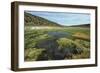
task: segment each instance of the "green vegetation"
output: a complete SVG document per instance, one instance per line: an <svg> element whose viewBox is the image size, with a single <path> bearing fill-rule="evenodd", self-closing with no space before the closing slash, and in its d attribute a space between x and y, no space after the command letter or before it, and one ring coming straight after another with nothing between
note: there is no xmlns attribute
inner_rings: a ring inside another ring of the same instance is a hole
<svg viewBox="0 0 100 73"><path fill-rule="evenodd" d="M42 55L44 54L42 53L46 50L42 48L43 49L39 48L40 49L36 48L29 48L29 49L25 51L25 58L26 60L30 60L30 59L34 61L39 59L37 58Z"/></svg>
<svg viewBox="0 0 100 73"><path fill-rule="evenodd" d="M25 30L25 61L32 61L47 60L51 60L66 59L78 59L89 58L90 56L90 40L89 35L90 37L89 30L90 32L89 28L76 27L72 27L62 28L62 27L59 29L54 29L56 28L50 29L34 29L28 28L30 29Z"/></svg>

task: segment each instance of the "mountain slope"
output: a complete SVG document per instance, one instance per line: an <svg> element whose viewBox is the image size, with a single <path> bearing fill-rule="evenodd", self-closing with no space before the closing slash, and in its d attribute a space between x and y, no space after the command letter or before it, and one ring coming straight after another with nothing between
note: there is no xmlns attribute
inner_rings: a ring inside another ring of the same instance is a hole
<svg viewBox="0 0 100 73"><path fill-rule="evenodd" d="M82 24L80 25L73 25L70 27L90 27L90 24Z"/></svg>
<svg viewBox="0 0 100 73"><path fill-rule="evenodd" d="M62 26L56 23L41 17L33 15L29 13L24 12L24 20L25 26Z"/></svg>

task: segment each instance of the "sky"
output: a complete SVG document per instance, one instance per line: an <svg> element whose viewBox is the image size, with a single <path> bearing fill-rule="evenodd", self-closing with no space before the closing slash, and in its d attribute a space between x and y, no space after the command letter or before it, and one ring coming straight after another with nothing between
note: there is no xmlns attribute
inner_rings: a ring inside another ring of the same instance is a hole
<svg viewBox="0 0 100 73"><path fill-rule="evenodd" d="M35 15L41 17L42 17L49 20L57 23L63 25L68 26L75 25L88 24L90 23L90 14L86 13L78 13L64 12L53 12L39 11L26 11L24 12L31 13L33 15Z"/></svg>

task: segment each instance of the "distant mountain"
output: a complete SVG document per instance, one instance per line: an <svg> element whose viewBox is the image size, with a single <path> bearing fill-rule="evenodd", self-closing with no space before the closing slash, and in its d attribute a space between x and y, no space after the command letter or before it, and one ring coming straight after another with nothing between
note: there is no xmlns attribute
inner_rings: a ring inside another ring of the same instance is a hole
<svg viewBox="0 0 100 73"><path fill-rule="evenodd" d="M24 12L24 22L25 26L62 26L60 24L56 23L41 17L34 15L33 15L29 13Z"/></svg>
<svg viewBox="0 0 100 73"><path fill-rule="evenodd" d="M90 24L83 24L79 25L73 25L69 27L90 27Z"/></svg>

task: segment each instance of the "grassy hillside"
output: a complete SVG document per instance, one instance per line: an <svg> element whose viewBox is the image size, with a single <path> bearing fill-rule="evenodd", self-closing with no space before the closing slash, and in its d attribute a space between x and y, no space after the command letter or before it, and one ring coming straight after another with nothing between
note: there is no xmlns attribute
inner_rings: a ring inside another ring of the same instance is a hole
<svg viewBox="0 0 100 73"><path fill-rule="evenodd" d="M62 26L56 23L41 17L37 16L24 12L24 20L25 26Z"/></svg>

